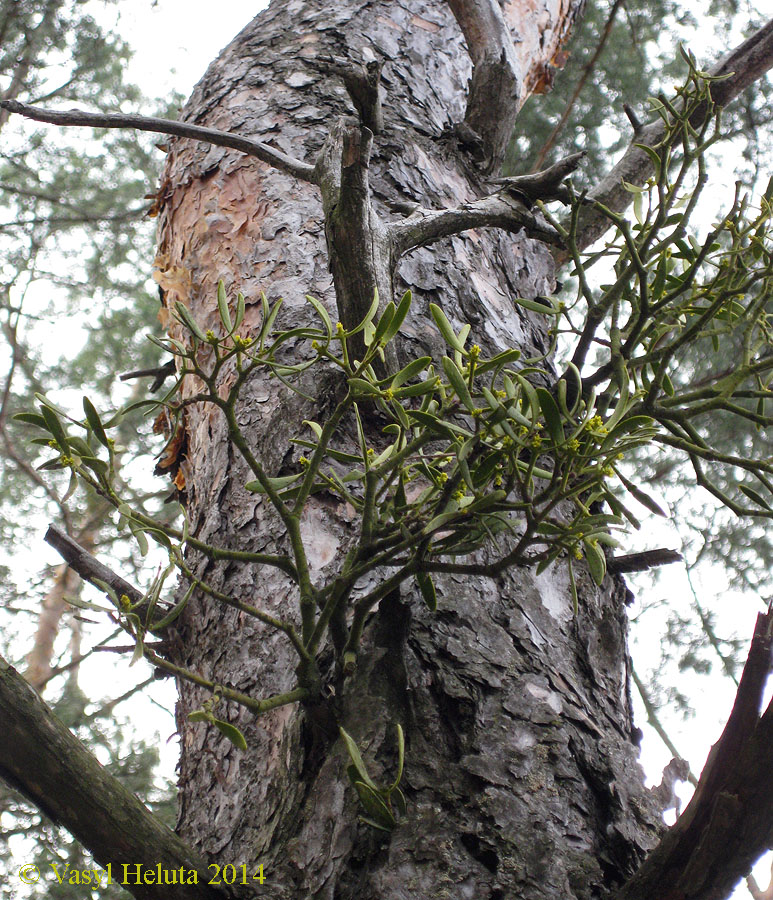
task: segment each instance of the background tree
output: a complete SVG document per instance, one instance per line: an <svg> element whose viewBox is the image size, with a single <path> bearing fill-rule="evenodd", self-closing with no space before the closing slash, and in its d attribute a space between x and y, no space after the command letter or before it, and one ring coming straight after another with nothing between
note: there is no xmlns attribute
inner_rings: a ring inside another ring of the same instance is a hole
<svg viewBox="0 0 773 900"><path fill-rule="evenodd" d="M24 579L29 567L10 555L10 548L33 548L38 541L41 521L52 520L90 549L100 549L131 570L140 571L139 555L125 542L116 541L109 506L92 493L69 505L63 501L68 482L45 477L35 468L39 460L13 414L35 406L34 394L64 391L72 384L100 403L116 402L129 394L117 379L120 372L156 365L158 353L139 333L155 316L157 301L148 290L142 262L151 253L152 239L144 196L157 177L151 142L131 134L107 133L98 144L71 133L64 142L53 142L41 129L19 120L10 123L4 109L0 114L3 150L0 156L0 310L4 374L0 412L0 542L4 545L2 651L40 692L52 690L56 713L108 761L110 771L161 808L162 792L153 785L158 750L127 733L114 697L86 696L78 684L79 664L110 632L90 628L69 601L80 596L80 577L65 566L42 570L35 585ZM34 102L83 103L98 107L147 109L148 100L124 78L130 54L125 42L99 25L82 3L53 0L25 3L6 0L0 4L0 82L3 98ZM4 788L1 795L4 820L0 857L9 864L11 840L21 836L39 842L39 858L67 859L76 866L86 858L67 832L46 821L26 800ZM137 415L124 424L120 438L130 456L153 466ZM148 478L137 494L145 498L153 489ZM18 885L3 886L9 897L17 895ZM61 896L72 895L72 886L57 887ZM34 639L29 627L37 620Z"/></svg>
<svg viewBox="0 0 773 900"><path fill-rule="evenodd" d="M583 577L575 616L567 582L525 569L500 573L495 581L448 569L436 577L440 613L432 618L403 586L385 597L365 626L359 668L353 673L321 658L323 678L336 700L307 688L303 708L285 707L255 723L242 708L227 711L249 739L239 770L251 770L251 795L234 804L238 781L233 750L214 729L204 732L181 715L202 705L212 692L183 685L180 726L184 737L181 831L211 854L267 859L279 897L300 890L362 896L430 892L464 883L483 896L565 894L581 896L622 883L657 837L657 815L636 777L625 693L622 591L608 579L599 592ZM544 24L523 17L517 53L490 4L454 7L475 63L466 128L441 131L444 113L460 121L466 67L456 26L444 4L419 4L410 12L353 3L333 14L310 3L303 13L304 33L291 30L288 10L275 6L228 48L194 95L188 116L231 127L229 110L255 134L279 132L287 148L325 151L316 169L253 146L258 157L301 179L298 183L224 151L174 147L160 197L165 218L159 276L169 306L181 300L201 327L218 327L217 278L235 281L252 301L244 310L245 329L258 328L257 278L273 300L282 289L292 323L306 324L310 308L293 299L310 285L334 308L332 286L307 242L323 240L318 200L307 184L320 186L339 317L346 327L357 322L358 305L380 284L382 298L393 296L392 273L373 238L375 211L389 222L395 255L476 225L495 224L550 235L519 199L476 204L481 172L497 168L515 108L558 49L556 42L534 51ZM188 570L221 597L255 596L255 578L233 564L237 553L273 551L305 528L312 570L322 575L349 532L347 506L312 497L305 522L277 521L268 503L243 491L250 474L228 447L249 426L250 445L273 475L294 464L291 440L312 408L256 376L244 387L234 425L188 404L177 486L186 490L190 529ZM470 318L484 353L493 354L514 340L531 356L545 353L547 332L537 310L511 300L552 292L552 262L543 244L482 231L406 257L397 277L413 287L415 316L404 325L403 345L439 350L425 311L430 298L440 300L453 328ZM293 658L260 623L195 594L165 651L172 664L206 672L208 683L248 689L259 679L263 695L292 685ZM389 755L390 717L404 720L408 750L406 785L414 812L381 848L342 815L341 758L330 756L330 710L377 762ZM383 75L394 105L385 107L383 131L367 72L319 58L348 35L365 35L390 61ZM294 590L273 567L258 582L263 607L285 609ZM404 226L379 204L396 201L440 208L470 199L454 217L411 210ZM328 108L346 110L337 77L343 74L362 120L327 127ZM304 201L280 260L265 246L292 221L289 200ZM714 890L734 875L727 867L695 890ZM415 58L431 62L432 82L416 77ZM258 180L266 205L256 213L244 203L256 196ZM378 446L379 422L367 421L367 440ZM557 18L550 33L559 42L569 23ZM237 82L240 71L251 85L270 80L259 94ZM206 544L218 545L231 561L222 566ZM201 797L219 774L205 813ZM366 204L368 163L375 207ZM380 132L369 160L371 130ZM524 195L524 181L505 188ZM306 102L297 123L300 90ZM449 276L438 293L439 271Z"/></svg>

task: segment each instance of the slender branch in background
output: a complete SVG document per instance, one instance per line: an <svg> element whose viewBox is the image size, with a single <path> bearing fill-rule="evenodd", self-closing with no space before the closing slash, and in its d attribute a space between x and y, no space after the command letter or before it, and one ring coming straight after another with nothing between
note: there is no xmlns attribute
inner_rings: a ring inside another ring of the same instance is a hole
<svg viewBox="0 0 773 900"><path fill-rule="evenodd" d="M640 696L646 712L648 724L654 729L674 758L684 759L684 757L679 752L665 730L659 719L657 711L644 684L631 663L631 675ZM693 786L697 786L698 780L691 771L687 775L688 780Z"/></svg>
<svg viewBox="0 0 773 900"><path fill-rule="evenodd" d="M565 127L577 100L602 54L612 29L617 12L624 0L614 0L614 2L595 50L590 59L583 68L580 78L561 116L549 135L545 143L537 156L531 171L535 172L539 170Z"/></svg>
<svg viewBox="0 0 773 900"><path fill-rule="evenodd" d="M135 694L143 690L151 684L158 680L154 673L144 681L134 686L118 697L110 701L85 717L84 721L88 722L93 720L111 715L116 706L129 699Z"/></svg>
<svg viewBox="0 0 773 900"><path fill-rule="evenodd" d="M773 642L773 611L758 615L749 652L731 713L721 736L710 752L694 794L687 808L629 881L614 894L615 900L647 900L653 896L694 900L714 900L728 896L739 880L749 872L752 865L773 840L773 701L760 716L765 686L771 669Z"/></svg>
<svg viewBox="0 0 773 900"><path fill-rule="evenodd" d="M739 682L734 670L732 659L727 657L722 651L721 645L710 620L699 600L692 578L692 567L684 558L684 567L689 587L693 596L693 604L699 617L702 628L710 643L720 660L725 674L730 677L737 687Z"/></svg>
<svg viewBox="0 0 773 900"><path fill-rule="evenodd" d="M113 631L108 637L102 640L84 653L71 658L68 662L51 669L50 673L46 679L38 689L39 692L52 680L60 675L78 667L81 663L90 657L95 653L102 649L103 645L123 633L123 629L119 628Z"/></svg>

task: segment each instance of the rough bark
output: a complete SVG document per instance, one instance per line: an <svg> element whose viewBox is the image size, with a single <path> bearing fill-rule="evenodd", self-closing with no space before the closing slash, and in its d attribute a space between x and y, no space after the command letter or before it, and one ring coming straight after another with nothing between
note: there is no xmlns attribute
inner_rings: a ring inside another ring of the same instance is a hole
<svg viewBox="0 0 773 900"><path fill-rule="evenodd" d="M330 723L312 708L284 707L258 718L233 705L227 715L246 734L249 750L241 753L212 730L186 719L208 697L196 687L182 683L177 723L182 737L179 832L215 860L265 864L273 897L367 898L591 898L623 883L658 839L660 825L636 763L628 694L624 589L610 577L601 591L581 576L579 614L573 614L565 571L559 567L536 578L531 570L512 571L497 579L438 576L439 610L433 616L407 587L388 596L367 624L359 668L346 680L328 671L329 710L363 748L374 773L388 778L394 754L394 722L406 729L408 817L388 838L357 822L357 803L345 775L346 759ZM318 58L363 59L363 44L382 60L383 131L374 139L368 173L377 213L387 223L400 220L390 209L408 204L437 209L478 201L485 193L477 163L451 128L464 117L470 65L451 9L437 0L386 3L355 1L333 5L311 0L272 4L226 48L197 87L184 113L189 121L255 138L312 162L342 115L352 114L344 86ZM284 299L285 328L310 320L303 294L313 292L337 315L326 250L322 201L318 189L225 149L174 142L162 184L159 277L167 305L183 300L203 327L217 327L216 282L247 295L246 333L258 321L260 292ZM550 294L555 286L548 248L520 235L491 230L451 237L402 259L396 289L412 288L416 300L402 337L402 354L440 351L426 308L437 301L457 328L467 320L484 352L517 345L527 353L545 352L545 336L540 318L515 307L512 297ZM260 497L242 488L251 476L226 439L224 422L215 410L193 407L186 418L187 452L181 461L193 534L221 546L275 553L284 547L284 531ZM176 660L238 690L263 696L292 688L296 659L286 639L246 617L197 595L177 626ZM290 443L305 418L320 418L311 404L257 378L249 383L238 411L240 423L272 476L297 452ZM209 563L190 554L189 563L211 583L277 615L298 607L294 585L274 569ZM347 511L322 497L310 503L303 526L316 578L333 569L351 534ZM323 409L336 384L314 386ZM570 20L581 4L571 3L558 24Z"/></svg>

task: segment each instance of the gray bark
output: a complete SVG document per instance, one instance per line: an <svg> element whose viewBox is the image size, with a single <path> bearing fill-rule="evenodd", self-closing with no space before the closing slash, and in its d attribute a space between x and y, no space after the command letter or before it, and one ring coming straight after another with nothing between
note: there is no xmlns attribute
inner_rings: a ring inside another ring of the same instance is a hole
<svg viewBox="0 0 773 900"><path fill-rule="evenodd" d="M249 749L241 753L214 731L186 719L207 697L199 688L182 682L177 720L181 738L179 833L215 861L265 865L267 897L292 898L582 898L601 897L630 877L662 829L636 762L628 687L624 589L618 578L608 578L600 591L581 574L579 612L573 613L565 568L559 566L539 576L523 568L494 579L438 575L439 609L433 616L407 586L385 598L367 624L358 670L344 679L323 653L328 702L280 708L259 718L232 704L226 716L246 734ZM368 174L377 214L385 223L397 222L395 202L437 209L473 203L488 193L475 160L450 126L464 119L470 65L458 24L440 0L326 2L271 3L224 51L197 86L185 112L186 120L262 141L298 159L313 163L340 116L354 113L341 80L315 61L324 56L362 61L364 46L382 60L383 128L374 139ZM168 306L183 299L203 327L217 326L216 281L247 295L246 334L258 321L260 291L285 298L284 327L308 321L307 291L321 298L335 317L336 300L326 247L322 198L317 188L228 149L174 141L159 196L161 231L158 277ZM416 301L402 334L401 356L442 350L428 314L428 302L438 302L457 328L468 320L485 353L516 345L529 354L545 352L546 338L540 317L516 308L512 297L550 294L555 287L550 249L520 234L492 229L448 237L401 260L393 289L412 288ZM194 536L220 546L275 554L286 546L282 526L260 498L242 487L252 476L228 443L220 414L197 406L187 411L187 448L179 459ZM195 595L170 640L174 661L240 691L264 696L292 688L297 659L285 638L232 609ZM391 835L382 836L357 821L357 802L345 774L347 761L334 726L340 723L358 741L375 776L390 779L396 721L405 728L407 817ZM302 431L301 420L325 415L311 404L258 377L246 386L238 419L272 476L297 454L289 440ZM191 553L189 562L210 584L282 617L298 606L293 584L275 569L209 562ZM346 510L321 496L310 503L304 526L316 578L333 571L352 534ZM323 411L336 385L315 385Z"/></svg>

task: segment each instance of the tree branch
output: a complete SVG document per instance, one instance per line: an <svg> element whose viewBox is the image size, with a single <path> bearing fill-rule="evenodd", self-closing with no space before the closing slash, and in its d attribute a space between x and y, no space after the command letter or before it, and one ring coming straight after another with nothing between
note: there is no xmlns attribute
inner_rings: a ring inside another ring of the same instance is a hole
<svg viewBox="0 0 773 900"><path fill-rule="evenodd" d="M655 567L681 561L683 557L679 552L663 548L639 552L613 557L607 561L607 571L611 573L625 573L643 571Z"/></svg>
<svg viewBox="0 0 773 900"><path fill-rule="evenodd" d="M103 582L112 588L118 596L126 595L132 604L140 603L144 595L136 588L99 561L55 524L51 523L48 528L44 540L57 551L66 563L85 580L104 592L104 588L97 582Z"/></svg>
<svg viewBox="0 0 773 900"><path fill-rule="evenodd" d="M773 658L773 612L759 615L732 711L721 737L712 748L692 800L683 814L624 887L614 895L616 900L647 900L655 895L661 900L724 900L773 839L773 700L760 717L761 702Z"/></svg>
<svg viewBox="0 0 773 900"><path fill-rule="evenodd" d="M494 194L462 205L454 209L437 210L417 209L406 219L391 223L387 226L393 241L393 252L395 261L408 252L420 246L427 246L445 237L478 227L498 227L511 232L516 232L522 229L529 235L559 248L563 244L557 232L540 217L531 212L526 205L505 187Z"/></svg>
<svg viewBox="0 0 773 900"><path fill-rule="evenodd" d="M334 74L342 79L358 115L360 122L374 134L379 134L383 129L383 114L379 90L382 62L374 59L363 64L337 57L322 57L318 59L305 60L309 65L323 72Z"/></svg>
<svg viewBox="0 0 773 900"><path fill-rule="evenodd" d="M130 114L94 114L76 110L62 111L38 108L10 100L0 101L0 108L39 121L62 126L88 126L98 128L122 128L147 131L187 138L234 149L256 158L303 181L315 183L315 166L289 156L259 141L231 133L178 121Z"/></svg>
<svg viewBox="0 0 773 900"><path fill-rule="evenodd" d="M448 0L449 5L464 35L473 64L473 74L470 82L465 122L482 140L486 155L485 170L491 172L500 166L513 131L518 112L521 107L524 81L513 43L498 0Z"/></svg>
<svg viewBox="0 0 773 900"><path fill-rule="evenodd" d="M529 206L538 200L547 201L557 199L569 204L571 197L568 188L562 186L562 182L577 168L586 154L584 150L565 157L546 169L523 175L492 179L491 183L504 185L509 193L516 196Z"/></svg>
<svg viewBox="0 0 773 900"><path fill-rule="evenodd" d="M724 80L712 83L711 92L714 102L719 106L725 106L734 99L747 87L767 72L773 65L773 18L752 36L721 59L708 73L714 77L723 77ZM598 201L614 212L619 213L625 210L632 201L633 195L623 187L622 181L626 181L639 186L643 185L653 172L652 163L647 153L635 145L640 144L653 147L665 138L665 123L660 118L635 133L627 150L617 164L589 193L589 200ZM600 211L589 208L581 211L577 232L577 247L581 250L591 245L610 228L611 222ZM559 265L568 262L568 256L563 249L554 254Z"/></svg>
<svg viewBox="0 0 773 900"><path fill-rule="evenodd" d="M15 669L0 658L0 777L20 792L53 821L64 826L90 851L102 867L112 864L112 881L120 881L137 900L223 900L236 896L227 888L208 885L213 873L203 858L154 817L143 804L115 778L111 776L58 719ZM157 868L197 873L197 884L147 884L140 878L124 877L124 864L134 873L139 865L155 874Z"/></svg>

